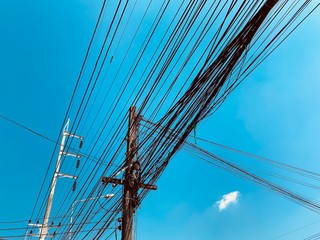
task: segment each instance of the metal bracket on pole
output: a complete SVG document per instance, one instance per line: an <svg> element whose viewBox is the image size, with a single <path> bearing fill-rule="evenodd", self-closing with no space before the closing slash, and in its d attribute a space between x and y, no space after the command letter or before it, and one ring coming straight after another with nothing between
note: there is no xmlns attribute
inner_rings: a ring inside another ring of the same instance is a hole
<svg viewBox="0 0 320 240"><path fill-rule="evenodd" d="M75 180L79 177L71 175L62 173L58 173L58 177L63 178L68 178L75 179Z"/></svg>
<svg viewBox="0 0 320 240"><path fill-rule="evenodd" d="M80 159L82 156L80 154L76 154L67 152L62 152L62 155L67 156L75 157L76 158Z"/></svg>
<svg viewBox="0 0 320 240"><path fill-rule="evenodd" d="M41 236L41 229L43 226L43 224L37 223L33 223L29 222L27 226L34 227L38 228L38 233L33 233L32 229L31 231L26 233L24 237L25 240L27 236L28 237L35 237L40 238ZM61 227L61 223L60 223L57 225L53 225L53 222L50 226L50 228L59 228ZM55 233L53 234L47 234L46 238L54 238L56 234Z"/></svg>

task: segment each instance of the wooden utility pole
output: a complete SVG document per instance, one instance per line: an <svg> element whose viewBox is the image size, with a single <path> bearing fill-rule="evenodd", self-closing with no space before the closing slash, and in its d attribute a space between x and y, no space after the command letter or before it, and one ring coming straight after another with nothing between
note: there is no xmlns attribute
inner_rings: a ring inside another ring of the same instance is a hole
<svg viewBox="0 0 320 240"><path fill-rule="evenodd" d="M138 136L139 116L136 115L136 107L131 105L129 112L129 118L127 138L127 147L125 165L124 179L119 179L104 177L102 179L103 184L111 183L115 184L119 184L124 186L123 191L123 197L122 202L123 206L122 213L122 228L121 226L122 234L122 240L132 240L133 218L134 213L136 209L139 204L138 194L138 190L141 188L152 190L156 190L158 188L153 185L142 183L140 177L140 163L137 157L137 140Z"/></svg>
<svg viewBox="0 0 320 240"><path fill-rule="evenodd" d="M134 157L136 149L137 129L138 122L136 116L136 110L135 106L130 106L129 116L128 131L126 164L126 168L125 172L124 177L129 183L124 185L123 200L122 228L122 240L132 240L132 231L133 221L134 205L133 207L134 193L133 188L129 185L135 185L133 184L129 184L135 181L133 174L132 167L135 161Z"/></svg>

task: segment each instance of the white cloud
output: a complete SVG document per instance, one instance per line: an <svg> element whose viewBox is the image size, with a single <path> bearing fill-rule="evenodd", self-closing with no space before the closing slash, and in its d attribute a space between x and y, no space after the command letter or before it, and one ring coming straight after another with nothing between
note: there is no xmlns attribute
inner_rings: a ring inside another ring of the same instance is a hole
<svg viewBox="0 0 320 240"><path fill-rule="evenodd" d="M221 200L217 201L216 204L218 205L219 211L221 211L225 209L232 203L237 203L239 198L240 192L238 191L234 191L223 195Z"/></svg>

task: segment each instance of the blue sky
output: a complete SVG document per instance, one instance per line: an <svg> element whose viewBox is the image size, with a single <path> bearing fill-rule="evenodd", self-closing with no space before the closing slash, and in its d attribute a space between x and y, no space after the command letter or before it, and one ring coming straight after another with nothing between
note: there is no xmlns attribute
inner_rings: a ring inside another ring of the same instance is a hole
<svg viewBox="0 0 320 240"><path fill-rule="evenodd" d="M320 64L319 31L320 23L318 10L304 23L231 94L223 106L197 129L197 136L249 152L314 171L319 173L320 99ZM31 4L24 1L9 1L5 0L0 2L0 30L2 34L0 41L0 113L53 139L57 138L85 52L91 36L101 3L84 0L80 1L35 1ZM159 239L302 239L318 232L320 222L288 235L278 238L283 234L320 220L318 215L269 191L222 170L220 170L180 152L170 164L158 183L158 190L149 194L143 203L137 214L137 237L142 240ZM0 201L0 222L25 220L29 219L53 150L53 144L7 122L0 118L0 152L1 156L0 181L1 196ZM220 212L217 203L223 195L235 191L239 191L239 200ZM301 192L320 200L317 194L301 187ZM217 151L213 146L199 144L207 149ZM232 159L240 156L221 153ZM104 22L109 22L107 13ZM253 168L260 166L252 164Z"/></svg>

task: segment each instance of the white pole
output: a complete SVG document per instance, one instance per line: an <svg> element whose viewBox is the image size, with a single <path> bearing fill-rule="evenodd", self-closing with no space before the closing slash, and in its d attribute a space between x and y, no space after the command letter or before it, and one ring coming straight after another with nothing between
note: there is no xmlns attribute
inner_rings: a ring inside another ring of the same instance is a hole
<svg viewBox="0 0 320 240"><path fill-rule="evenodd" d="M45 239L48 234L49 228L48 226L50 214L52 206L52 203L55 191L56 184L59 174L61 162L61 158L64 151L64 146L66 138L66 137L68 134L69 118L63 130L61 145L60 146L60 150L59 152L55 170L54 175L52 182L49 196L45 214L43 222L40 233L39 239L41 240L45 240Z"/></svg>

